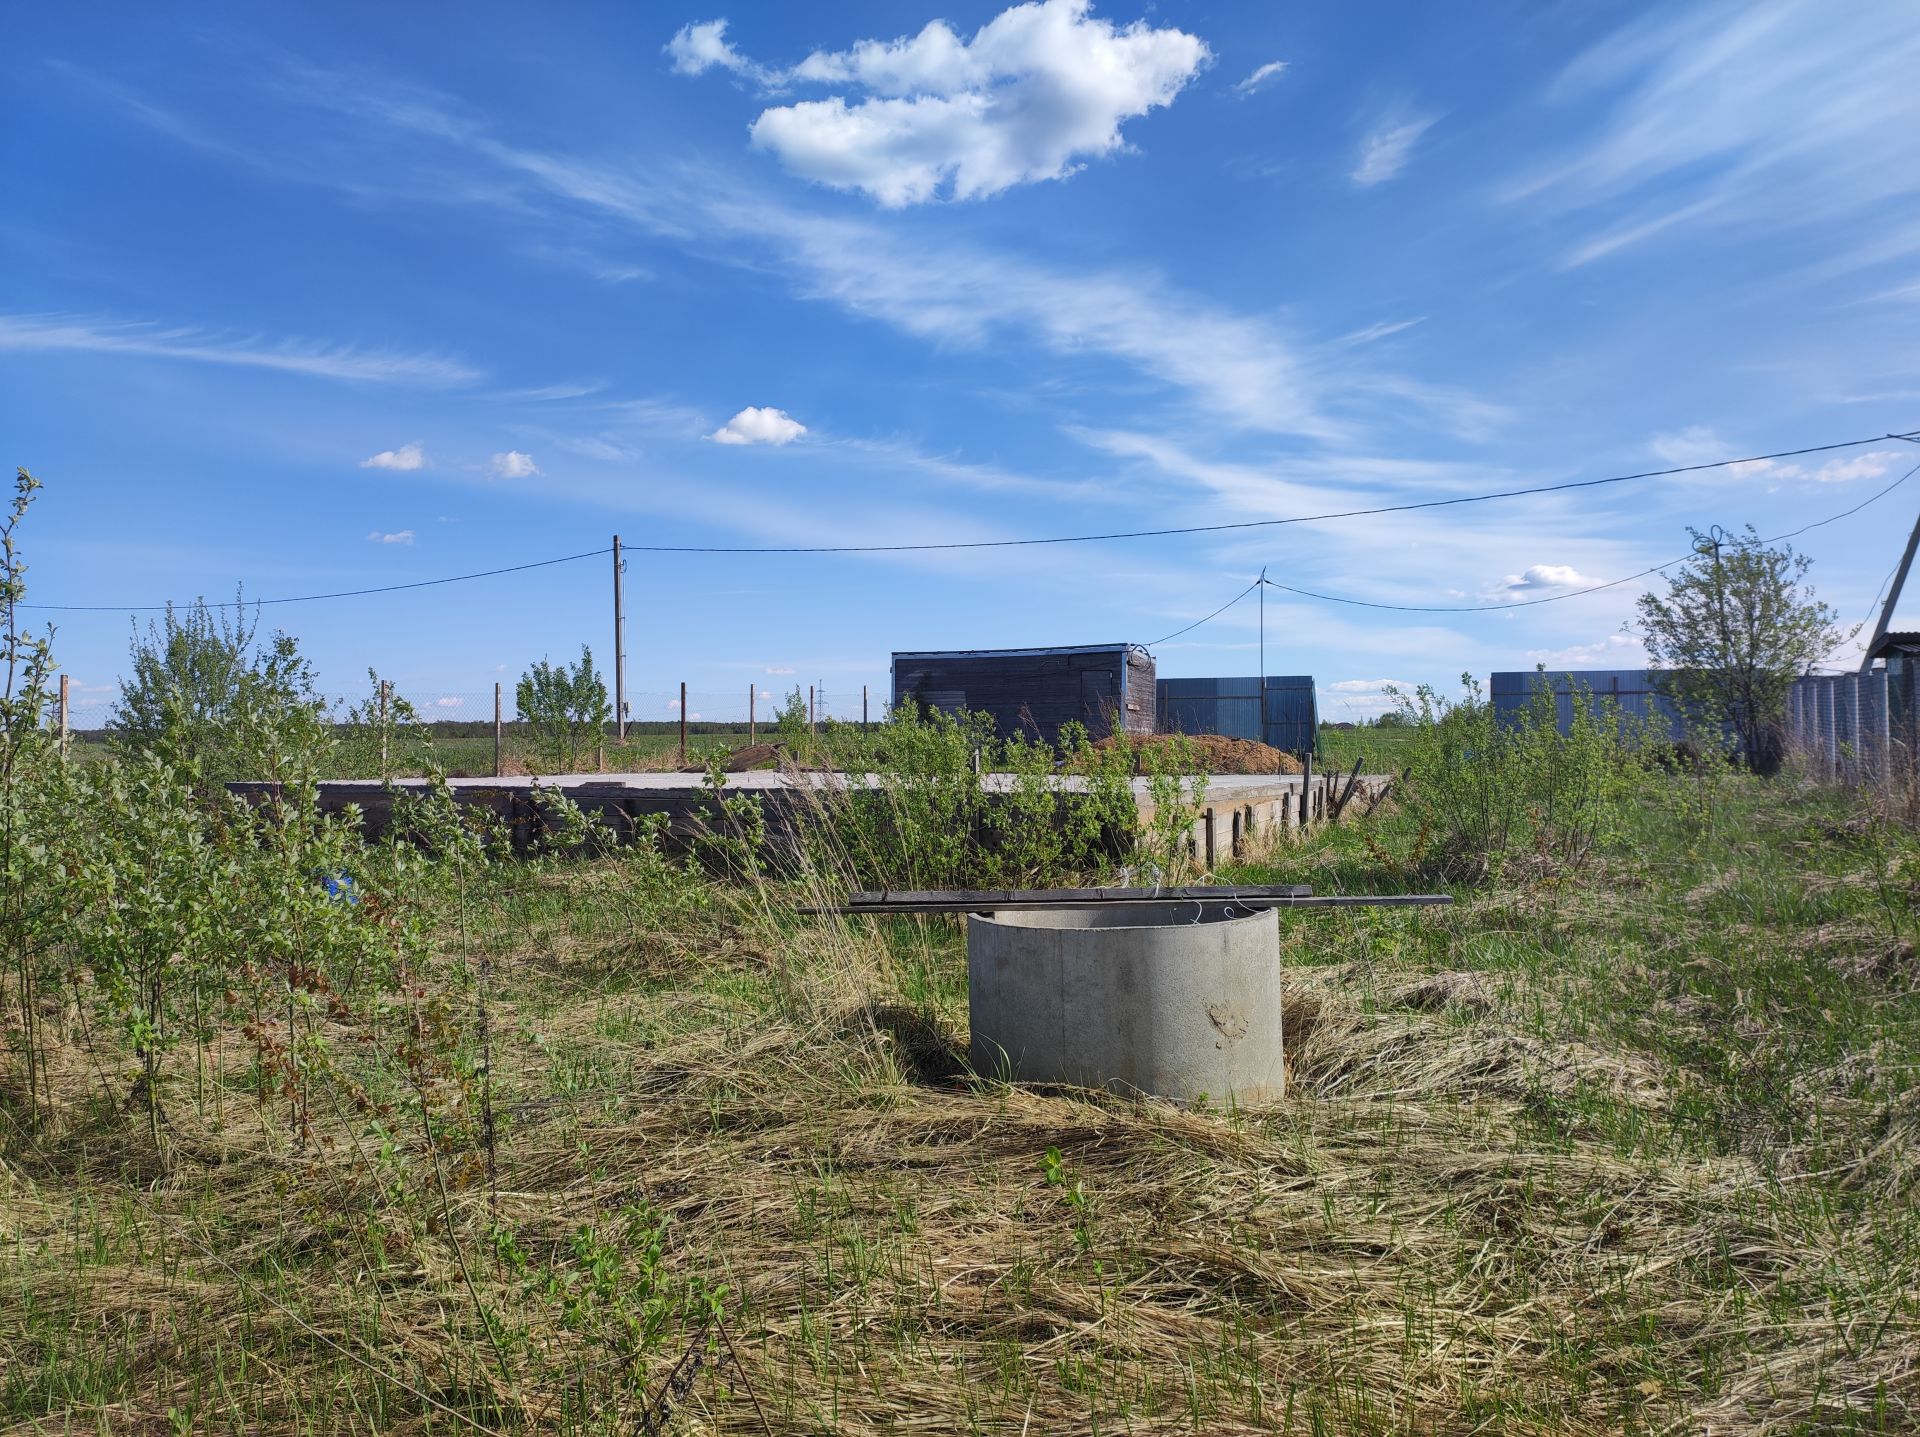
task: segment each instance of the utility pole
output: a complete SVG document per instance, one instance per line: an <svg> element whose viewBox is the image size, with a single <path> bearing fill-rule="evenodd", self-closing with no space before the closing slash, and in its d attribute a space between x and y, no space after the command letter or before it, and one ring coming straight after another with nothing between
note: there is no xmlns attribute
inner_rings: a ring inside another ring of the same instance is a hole
<svg viewBox="0 0 1920 1437"><path fill-rule="evenodd" d="M1265 699L1267 688L1267 670L1264 657L1264 598L1266 585L1266 569L1264 565L1258 578L1259 598L1259 656L1258 713L1255 736L1259 742L1265 742L1267 731L1267 713Z"/></svg>
<svg viewBox="0 0 1920 1437"><path fill-rule="evenodd" d="M1878 617L1872 637L1863 655L1860 670L1863 674L1870 670L1874 652L1884 639L1920 542L1920 517L1917 517L1887 597Z"/></svg>
<svg viewBox="0 0 1920 1437"><path fill-rule="evenodd" d="M69 696L69 675L63 672L59 675L58 696L58 735L59 751L63 757L67 754L69 746L69 717L70 713Z"/></svg>
<svg viewBox="0 0 1920 1437"><path fill-rule="evenodd" d="M620 536L615 534L612 541L614 621L614 662L616 741L624 746L626 740L627 709L624 694L625 661L623 611L623 573L624 567Z"/></svg>

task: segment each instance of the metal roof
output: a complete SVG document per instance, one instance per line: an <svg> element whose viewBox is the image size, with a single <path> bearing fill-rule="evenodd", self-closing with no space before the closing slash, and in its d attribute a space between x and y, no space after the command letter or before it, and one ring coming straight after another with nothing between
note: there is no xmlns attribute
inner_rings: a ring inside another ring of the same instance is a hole
<svg viewBox="0 0 1920 1437"><path fill-rule="evenodd" d="M965 650L893 651L893 661L964 658L1005 658L1039 656L1120 653L1138 652L1144 655L1147 651L1144 646L1130 643L1109 643L1087 645Z"/></svg>
<svg viewBox="0 0 1920 1437"><path fill-rule="evenodd" d="M1867 656L1869 660L1882 657L1892 652L1907 654L1920 653L1920 632L1888 632L1880 642Z"/></svg>

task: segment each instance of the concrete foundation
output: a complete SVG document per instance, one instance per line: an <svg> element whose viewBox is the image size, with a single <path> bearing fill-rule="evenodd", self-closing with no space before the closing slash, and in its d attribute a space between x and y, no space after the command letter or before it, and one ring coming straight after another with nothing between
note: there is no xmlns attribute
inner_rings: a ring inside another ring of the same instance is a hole
<svg viewBox="0 0 1920 1437"><path fill-rule="evenodd" d="M1101 908L974 915L967 921L972 1064L980 1076L1145 1093L1191 1103L1204 1095L1212 1102L1262 1103L1283 1097L1285 1080L1276 914L1189 903L1159 907Z"/></svg>

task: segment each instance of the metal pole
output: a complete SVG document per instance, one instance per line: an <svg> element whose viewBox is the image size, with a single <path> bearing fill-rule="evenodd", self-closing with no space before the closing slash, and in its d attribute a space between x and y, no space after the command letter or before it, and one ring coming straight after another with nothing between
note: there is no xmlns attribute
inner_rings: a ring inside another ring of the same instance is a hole
<svg viewBox="0 0 1920 1437"><path fill-rule="evenodd" d="M816 719L815 697L816 691L816 686L810 684L808 694L808 726L810 734L815 731Z"/></svg>
<svg viewBox="0 0 1920 1437"><path fill-rule="evenodd" d="M389 722L390 682L383 680L379 686L380 756L380 777L384 779L388 776L389 755Z"/></svg>
<svg viewBox="0 0 1920 1437"><path fill-rule="evenodd" d="M620 536L615 534L612 541L614 621L614 665L616 740L623 745L626 741L627 712L624 685L625 667L623 593L623 574L624 566Z"/></svg>
<svg viewBox="0 0 1920 1437"><path fill-rule="evenodd" d="M63 672L59 675L58 696L58 733L60 753L65 757L69 746L69 675Z"/></svg>
<svg viewBox="0 0 1920 1437"><path fill-rule="evenodd" d="M863 684L862 691L862 733L868 731L869 725L869 696L868 685Z"/></svg>
<svg viewBox="0 0 1920 1437"><path fill-rule="evenodd" d="M1256 737L1262 743L1267 742L1268 730L1266 701L1267 684L1267 668L1264 657L1265 628L1264 623L1264 598L1267 585L1265 565L1258 579L1259 597L1259 658L1258 713Z"/></svg>
<svg viewBox="0 0 1920 1437"><path fill-rule="evenodd" d="M749 733L750 745L757 743L757 726L756 685L750 682L749 697Z"/></svg>
<svg viewBox="0 0 1920 1437"><path fill-rule="evenodd" d="M1894 611L1915 556L1916 548L1920 546L1920 517L1917 517L1887 597L1879 615L1872 637L1862 657L1861 672L1866 672L1872 665L1874 651L1885 638Z"/></svg>
<svg viewBox="0 0 1920 1437"><path fill-rule="evenodd" d="M496 680L494 687L494 777L502 776L503 718L502 684Z"/></svg>
<svg viewBox="0 0 1920 1437"><path fill-rule="evenodd" d="M687 756L687 717L686 682L680 681L679 716L679 759L684 768Z"/></svg>

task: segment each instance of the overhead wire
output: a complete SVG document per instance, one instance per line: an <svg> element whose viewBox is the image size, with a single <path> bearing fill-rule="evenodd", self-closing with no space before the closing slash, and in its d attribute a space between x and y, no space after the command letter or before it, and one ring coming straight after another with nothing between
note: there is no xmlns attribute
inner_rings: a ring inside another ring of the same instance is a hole
<svg viewBox="0 0 1920 1437"><path fill-rule="evenodd" d="M1027 538L907 543L797 546L755 546L624 544L623 550L636 553L707 555L814 555L931 552L1047 546L1240 531L1427 510L1584 489L1836 451L1891 439L1913 440L1920 431L1877 435L1771 453L1576 481L1397 504L1268 519L1232 521L1211 524ZM575 562L610 554L611 545L575 554L452 576L339 591L251 600L216 601L209 608L277 606L400 592L465 582ZM19 609L54 612L156 612L179 606L171 602L126 605L20 603ZM1302 591L1305 595L1335 602L1358 602Z"/></svg>
<svg viewBox="0 0 1920 1437"><path fill-rule="evenodd" d="M1563 601L1617 587L1668 569L1693 557L1691 552L1618 579L1540 598L1474 605L1410 605L1368 600L1329 594L1288 585L1269 579L1264 581L1269 587L1322 601L1352 606L1407 612L1446 613L1481 612L1522 608ZM1852 516L1899 488L1920 473L1919 463L1888 485L1852 507L1782 534L1759 539L1760 543L1777 543Z"/></svg>

